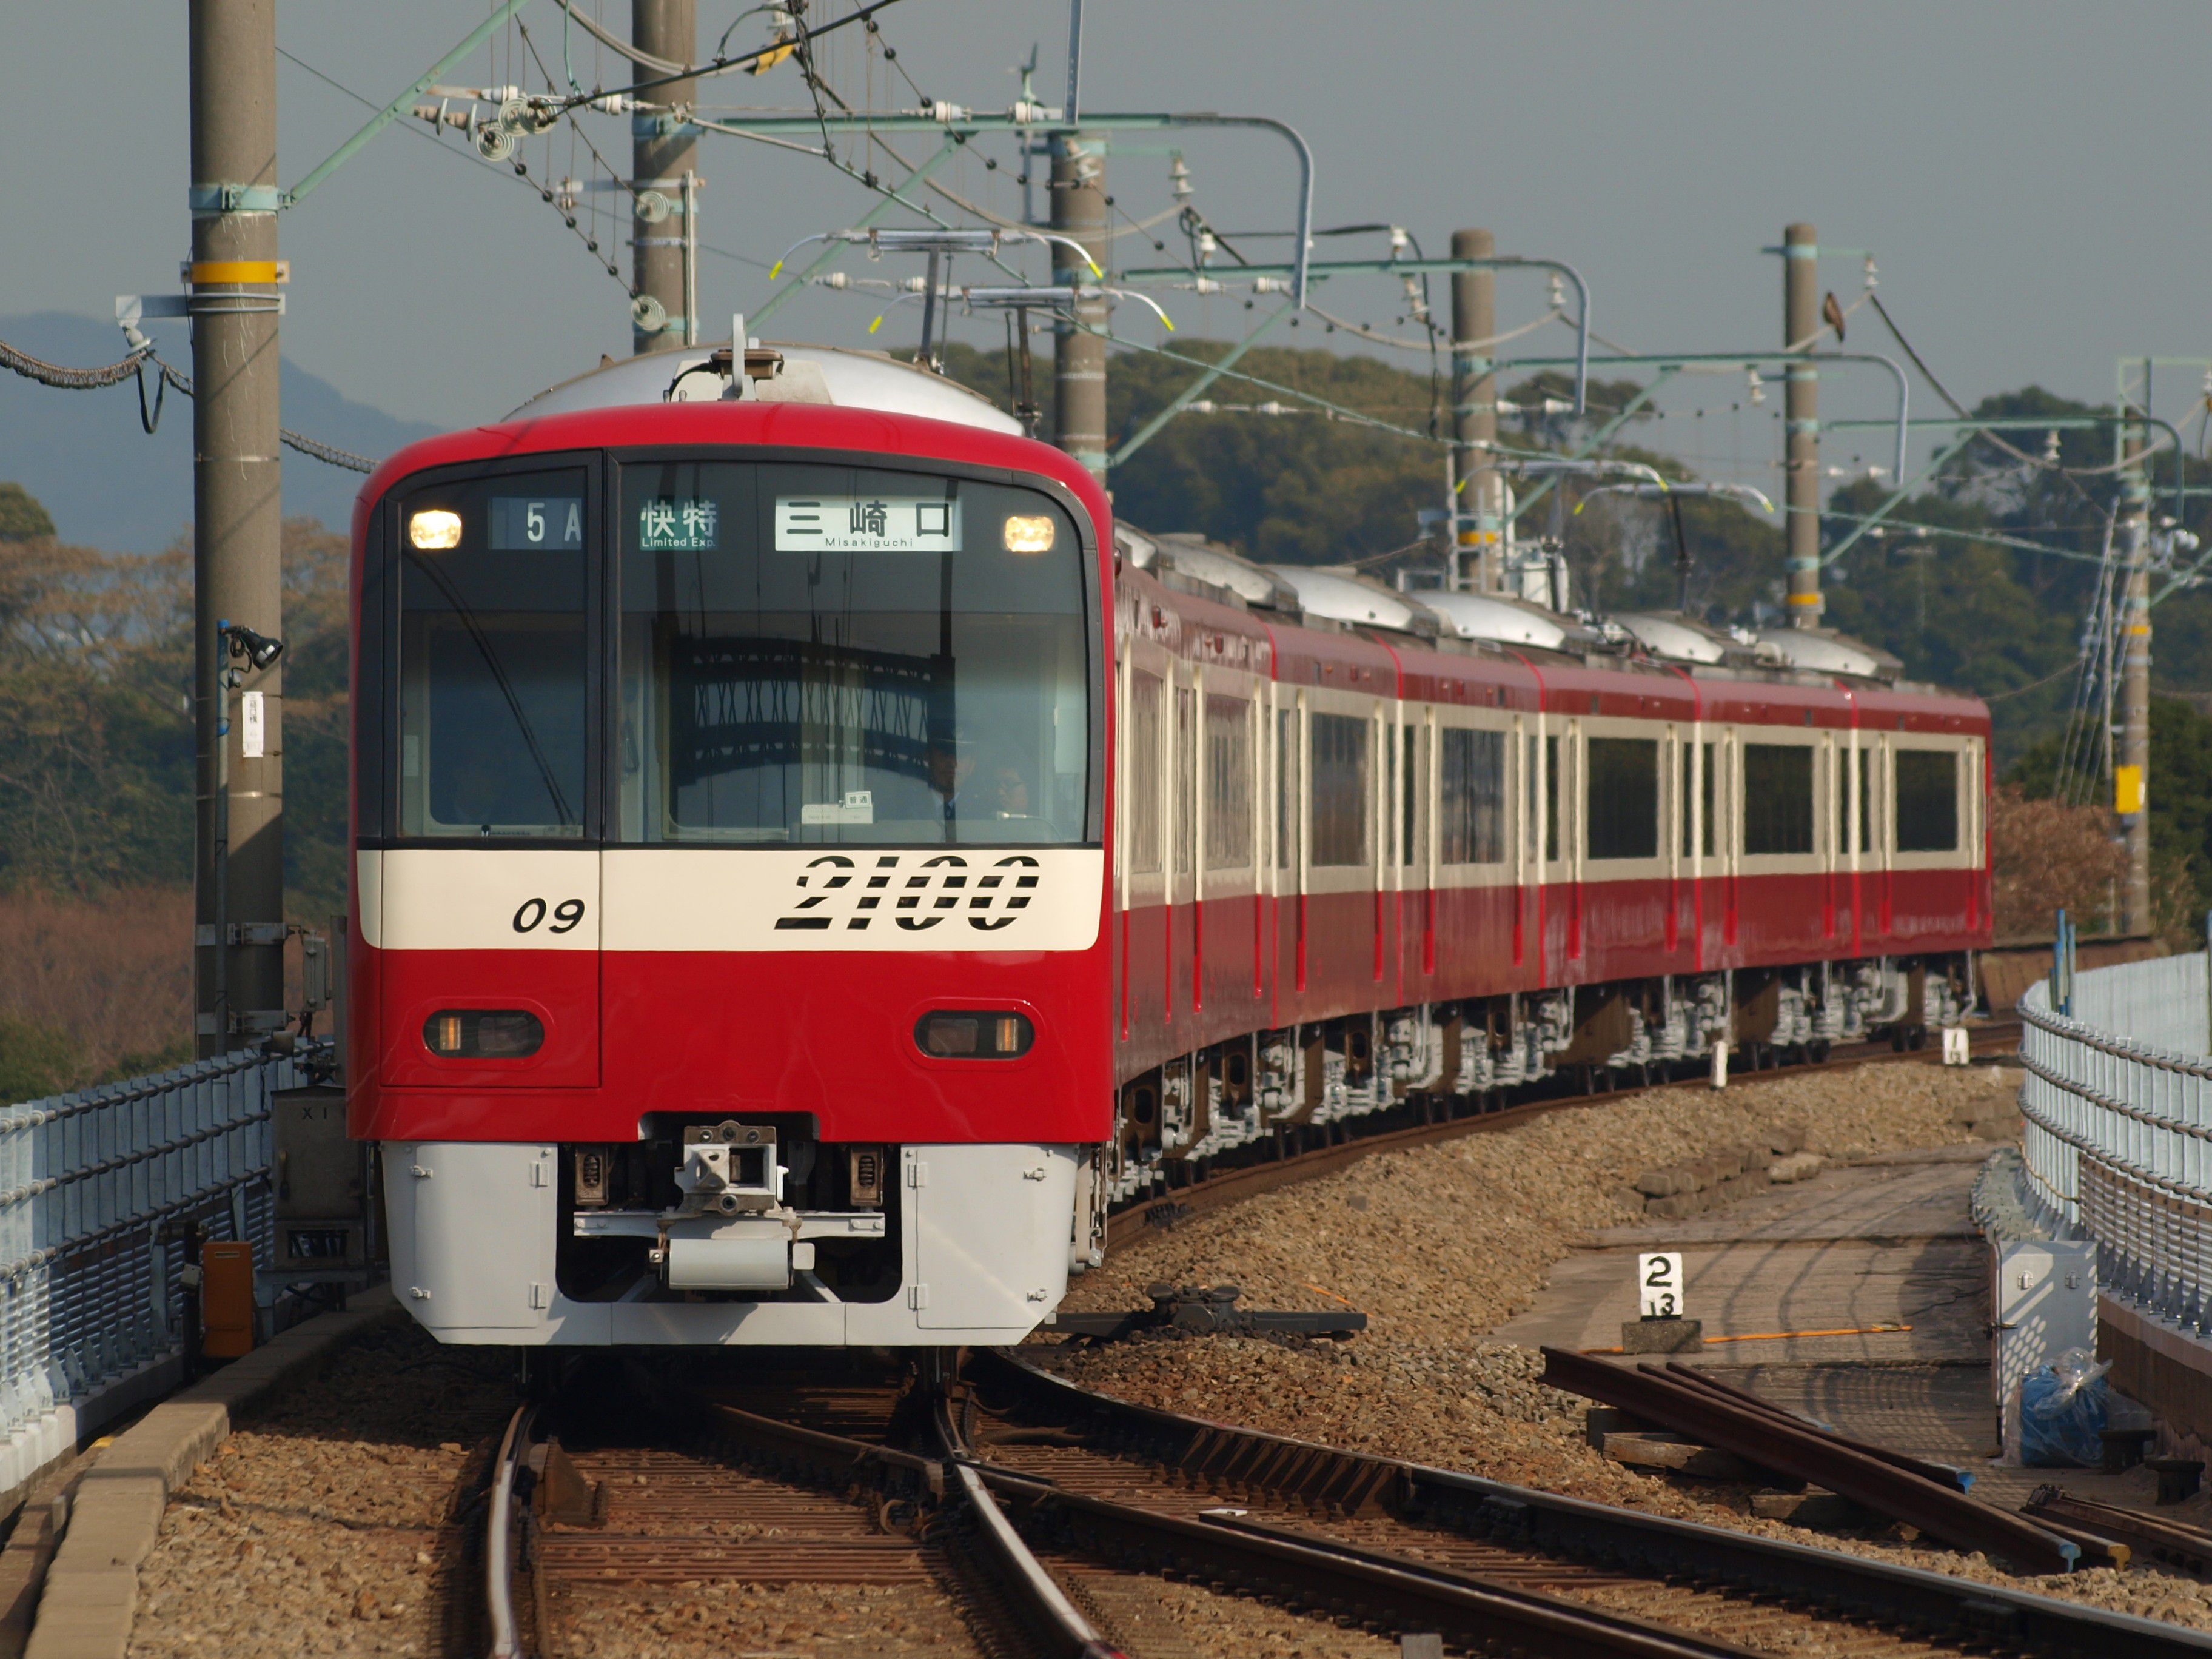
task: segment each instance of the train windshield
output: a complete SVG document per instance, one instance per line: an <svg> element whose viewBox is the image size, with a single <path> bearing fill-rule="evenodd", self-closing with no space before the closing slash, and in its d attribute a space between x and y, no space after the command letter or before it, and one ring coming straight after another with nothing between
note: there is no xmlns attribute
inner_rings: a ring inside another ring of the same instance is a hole
<svg viewBox="0 0 2212 1659"><path fill-rule="evenodd" d="M406 504L399 549L399 828L403 836L580 837L586 833L588 678L586 474L579 468L435 485L416 493Z"/></svg>
<svg viewBox="0 0 2212 1659"><path fill-rule="evenodd" d="M623 842L799 844L1071 843L1087 839L1091 712L1082 545L1068 515L1046 495L1010 485L923 473L822 465L700 460L625 464L616 507L620 564L615 775Z"/></svg>

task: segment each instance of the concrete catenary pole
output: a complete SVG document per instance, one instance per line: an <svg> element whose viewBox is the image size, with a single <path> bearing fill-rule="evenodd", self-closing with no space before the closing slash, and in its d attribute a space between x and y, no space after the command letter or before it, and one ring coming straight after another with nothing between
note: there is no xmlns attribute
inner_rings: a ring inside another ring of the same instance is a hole
<svg viewBox="0 0 2212 1659"><path fill-rule="evenodd" d="M190 0L189 40L195 541L194 709L196 748L196 1047L202 1056L225 1052L284 1023L282 663L258 669L228 657L217 629L225 622L282 638L282 504L280 493L275 40L276 0ZM235 689L221 684L227 663L245 671Z"/></svg>
<svg viewBox="0 0 2212 1659"><path fill-rule="evenodd" d="M696 133L677 118L689 111L696 96L696 82L686 78L641 94L645 106L634 114L633 350L640 354L698 340L699 333L685 246L690 226L684 210L696 207L697 190L686 185L696 178ZM689 67L696 62L696 0L632 0L632 42L642 52ZM640 70L641 78L657 78L652 71Z"/></svg>
<svg viewBox="0 0 2212 1659"><path fill-rule="evenodd" d="M2128 862L2123 899L2122 931L2133 935L2151 930L2148 800L2149 785L2149 676L2152 642L2149 586L2149 492L2142 465L2143 446L2136 430L2127 434L2129 465L2123 473L2121 531L2125 575L2119 618L2121 634L2120 741L2114 767L2115 809L2120 817Z"/></svg>
<svg viewBox="0 0 2212 1659"><path fill-rule="evenodd" d="M1055 325L1054 370L1055 443L1103 480L1106 473L1108 307L1103 297L1078 301L1073 312L1079 327L1062 320ZM1051 164L1051 225L1056 232L1080 242L1098 266L1104 268L1109 252L1104 183L1105 140L1096 134L1069 133L1054 140ZM1094 284L1097 280L1064 244L1053 244L1054 283L1061 285Z"/></svg>
<svg viewBox="0 0 2212 1659"><path fill-rule="evenodd" d="M1787 615L1791 625L1809 629L1820 625L1820 472L1816 368L1808 362L1789 364L1785 381L1785 495L1787 505ZM1786 227L1784 240L1784 350L1809 354L1820 325L1815 228L1810 224L1796 223Z"/></svg>
<svg viewBox="0 0 2212 1659"><path fill-rule="evenodd" d="M1495 468L1496 392L1492 339L1495 333L1495 273L1486 269L1455 272L1451 280L1452 325L1453 475L1456 483L1455 577L1465 583L1467 563L1474 562L1473 586L1479 592L1497 592L1504 577L1499 566L1504 521L1504 479ZM1450 246L1453 259L1487 258L1494 254L1494 235L1486 229L1463 228L1454 232Z"/></svg>

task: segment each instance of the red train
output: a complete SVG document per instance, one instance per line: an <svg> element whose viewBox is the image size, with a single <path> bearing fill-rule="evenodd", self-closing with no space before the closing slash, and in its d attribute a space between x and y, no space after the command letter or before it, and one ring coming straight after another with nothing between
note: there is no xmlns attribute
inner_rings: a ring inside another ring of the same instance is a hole
<svg viewBox="0 0 2212 1659"><path fill-rule="evenodd" d="M1806 1049L1881 1030L1912 1041L1972 1000L1972 951L1989 943L1988 715L1979 702L1894 684L1864 650L1819 635L1749 643L1662 617L1586 624L1503 599L1395 593L1340 574L1255 567L1200 542L1120 531L1088 475L957 386L862 353L753 350L632 359L554 389L501 423L414 445L378 470L355 514L355 880L348 1073L352 1133L381 1144L396 1286L415 1316L444 1340L514 1344L955 1344L1018 1340L1099 1255L1105 1211L1241 1144L1437 1093L1480 1094L1573 1068L1640 1073L1731 1047Z"/></svg>

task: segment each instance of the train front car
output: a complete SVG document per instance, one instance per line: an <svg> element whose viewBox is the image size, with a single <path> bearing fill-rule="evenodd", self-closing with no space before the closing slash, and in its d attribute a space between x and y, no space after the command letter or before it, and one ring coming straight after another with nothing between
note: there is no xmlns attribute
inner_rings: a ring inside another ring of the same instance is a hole
<svg viewBox="0 0 2212 1659"><path fill-rule="evenodd" d="M1018 1340L1055 1306L1091 1241L1091 1152L1111 1127L1105 893L1104 499L1063 456L1017 435L898 414L746 399L557 413L416 445L373 478L356 517L356 902L349 1083L353 1133L380 1143L395 1288L414 1316L445 1341L505 1344L948 1345Z"/></svg>

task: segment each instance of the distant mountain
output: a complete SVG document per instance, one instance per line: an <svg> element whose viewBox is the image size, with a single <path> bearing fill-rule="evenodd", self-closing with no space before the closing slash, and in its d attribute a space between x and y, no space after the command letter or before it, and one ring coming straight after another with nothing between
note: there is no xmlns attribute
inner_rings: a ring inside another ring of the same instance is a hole
<svg viewBox="0 0 2212 1659"><path fill-rule="evenodd" d="M63 392L0 370L0 480L19 482L47 508L62 539L116 551L158 551L191 523L192 502L190 401L172 392L155 435L143 433L133 381L100 392ZM288 362L283 366L280 398L286 428L374 460L438 429L429 424L403 421L345 398L331 384ZM113 323L49 312L0 317L0 339L46 361L69 367L92 367L118 361L126 347ZM345 530L362 477L286 449L282 456L285 514L314 517L331 529ZM160 337L164 358L189 374L190 352L182 331L173 325Z"/></svg>

